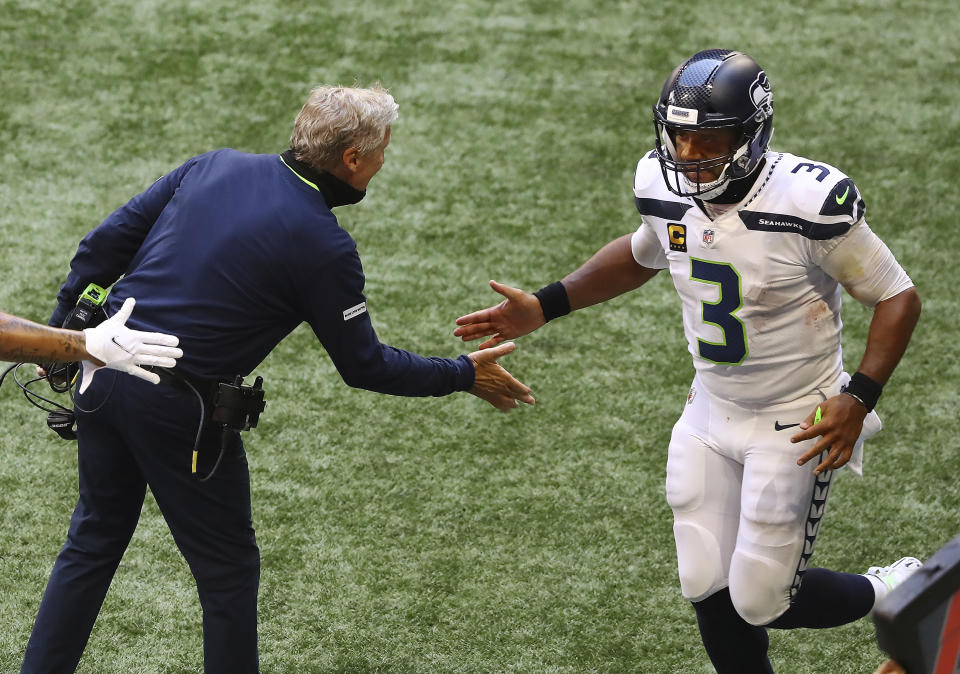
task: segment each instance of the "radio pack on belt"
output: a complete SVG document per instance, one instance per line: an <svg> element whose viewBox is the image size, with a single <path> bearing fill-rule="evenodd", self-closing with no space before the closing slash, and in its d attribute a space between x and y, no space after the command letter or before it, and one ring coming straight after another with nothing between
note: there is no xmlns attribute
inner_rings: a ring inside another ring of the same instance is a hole
<svg viewBox="0 0 960 674"><path fill-rule="evenodd" d="M64 329L80 331L86 328L98 326L106 318L103 306L108 292L94 283L90 283L81 295L76 305L67 316L62 325ZM79 364L75 362L64 363L58 362L51 362L44 365L50 387L56 392L61 393L68 390L79 368Z"/></svg>
<svg viewBox="0 0 960 674"><path fill-rule="evenodd" d="M243 385L243 378L238 375L233 383L220 382L213 397L212 404L213 410L211 416L212 422L233 430L244 431L257 426L260 413L265 409L264 392L262 387L263 377L257 376L252 387Z"/></svg>
<svg viewBox="0 0 960 674"><path fill-rule="evenodd" d="M206 407L205 403L209 403L210 415L206 422L202 413L196 441L193 449L191 465L191 474L202 482L209 480L215 473L225 454L231 431L241 432L256 427L260 414L265 408L264 391L262 387L263 380L262 376L257 376L252 386L243 384L243 376L237 375L232 383L218 382L207 394L206 399L189 380L180 375L176 375L196 393L201 402L201 407ZM205 476L198 474L198 464L200 432L207 421L221 428L221 444L219 454L213 466Z"/></svg>

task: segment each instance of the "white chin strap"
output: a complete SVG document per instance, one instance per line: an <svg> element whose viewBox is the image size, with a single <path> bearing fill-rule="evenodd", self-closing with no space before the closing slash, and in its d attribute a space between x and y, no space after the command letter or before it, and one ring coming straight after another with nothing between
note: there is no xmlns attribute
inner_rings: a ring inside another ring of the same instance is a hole
<svg viewBox="0 0 960 674"><path fill-rule="evenodd" d="M720 177L713 181L706 183L698 183L690 180L684 173L680 172L679 175L680 181L689 192L695 193L699 191L697 197L703 200L708 200L716 197L722 194L729 182L725 176L728 165L721 173Z"/></svg>

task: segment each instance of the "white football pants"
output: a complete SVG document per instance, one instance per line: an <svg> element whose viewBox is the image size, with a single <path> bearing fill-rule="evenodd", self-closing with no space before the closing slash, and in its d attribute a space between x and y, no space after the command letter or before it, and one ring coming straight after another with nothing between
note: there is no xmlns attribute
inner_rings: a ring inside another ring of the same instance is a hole
<svg viewBox="0 0 960 674"><path fill-rule="evenodd" d="M728 586L735 609L749 624L768 624L787 610L811 555L825 507L832 471L814 477L817 457L800 468L796 460L816 443L815 439L792 445L790 437L801 430L798 426L782 428L803 421L824 399L839 392L840 382L790 403L751 407L741 406L710 396L696 377L683 413L673 429L668 455L666 493L672 511L682 596L697 602Z"/></svg>

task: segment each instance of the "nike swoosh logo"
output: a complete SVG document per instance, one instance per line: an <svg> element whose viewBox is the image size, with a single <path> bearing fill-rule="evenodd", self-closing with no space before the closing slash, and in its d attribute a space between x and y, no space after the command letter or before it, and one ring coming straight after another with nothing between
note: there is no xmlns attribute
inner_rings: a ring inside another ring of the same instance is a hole
<svg viewBox="0 0 960 674"><path fill-rule="evenodd" d="M783 425L780 424L779 421L775 421L775 426L774 424L775 431L779 431L794 427L799 426L799 423L795 423Z"/></svg>
<svg viewBox="0 0 960 674"><path fill-rule="evenodd" d="M845 192L843 193L842 197L835 197L836 202L838 205L842 205L845 201L848 195L849 191L849 184L846 188Z"/></svg>
<svg viewBox="0 0 960 674"><path fill-rule="evenodd" d="M118 342L115 336L111 338L112 343L125 352L132 355L134 353L133 352L129 350L123 345Z"/></svg>

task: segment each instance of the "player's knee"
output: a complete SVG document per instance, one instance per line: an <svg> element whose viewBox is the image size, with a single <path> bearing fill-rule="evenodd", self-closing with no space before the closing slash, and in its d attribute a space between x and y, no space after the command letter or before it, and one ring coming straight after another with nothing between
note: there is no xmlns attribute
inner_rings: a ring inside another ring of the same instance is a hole
<svg viewBox="0 0 960 674"><path fill-rule="evenodd" d="M752 588L745 591L741 588L735 593L731 589L731 597L737 613L750 625L759 626L767 625L775 620L789 608L789 599L782 596L777 596L773 593L765 592L770 588Z"/></svg>
<svg viewBox="0 0 960 674"><path fill-rule="evenodd" d="M699 601L711 595L724 586L725 580L719 545L714 536L705 528L696 524L687 522L674 522L674 532L678 557L678 568L682 593L684 597L693 602Z"/></svg>
<svg viewBox="0 0 960 674"><path fill-rule="evenodd" d="M790 582L790 571L775 560L737 550L731 561L729 584L731 599L738 614L750 625L765 625L776 619L789 608Z"/></svg>

